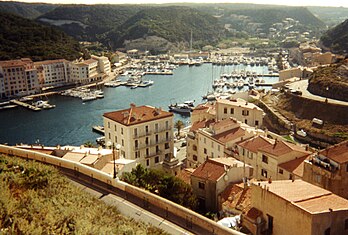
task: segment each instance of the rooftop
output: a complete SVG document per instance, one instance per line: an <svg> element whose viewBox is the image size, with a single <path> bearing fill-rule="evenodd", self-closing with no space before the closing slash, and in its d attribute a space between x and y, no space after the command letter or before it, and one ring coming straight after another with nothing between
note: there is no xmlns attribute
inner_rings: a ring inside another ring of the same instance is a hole
<svg viewBox="0 0 348 235"><path fill-rule="evenodd" d="M301 156L306 156L310 154L312 152L307 151L302 147L298 145L281 140L277 140L271 145L267 145L265 146L260 148L259 151L265 152L277 157L279 157L288 153L295 151L304 154Z"/></svg>
<svg viewBox="0 0 348 235"><path fill-rule="evenodd" d="M333 145L319 152L319 155L323 155L328 158L340 164L348 162L348 141L346 141L339 143L340 144Z"/></svg>
<svg viewBox="0 0 348 235"><path fill-rule="evenodd" d="M304 161L309 158L309 156L306 156L302 157L280 164L279 167L284 169L285 170L294 174L297 176L302 178L303 177L304 165Z"/></svg>
<svg viewBox="0 0 348 235"><path fill-rule="evenodd" d="M200 104L197 106L192 110L192 114L191 115L199 114L204 113L208 113L212 115L215 115L216 113L215 107L215 103L213 102L206 102L208 103Z"/></svg>
<svg viewBox="0 0 348 235"><path fill-rule="evenodd" d="M190 131L196 131L201 128L205 128L209 126L211 123L215 122L215 121L211 119L209 120L203 119L205 120L195 122L193 123L190 129Z"/></svg>
<svg viewBox="0 0 348 235"><path fill-rule="evenodd" d="M289 180L282 180L280 181L272 181L272 183L268 183L267 181L256 182L252 184L257 187L266 188L268 192L269 192L287 201L301 209L311 214L316 214L325 212L341 210L348 210L348 200L338 196L329 191L301 180L297 180L293 181Z"/></svg>
<svg viewBox="0 0 348 235"><path fill-rule="evenodd" d="M243 128L239 127L233 129L214 135L213 138L223 143L226 143L230 141L235 140L239 138L244 136L245 134L245 130Z"/></svg>
<svg viewBox="0 0 348 235"><path fill-rule="evenodd" d="M56 60L49 60L34 62L34 65L38 66L39 65L45 65L57 63L68 62L67 60L63 59L58 59Z"/></svg>
<svg viewBox="0 0 348 235"><path fill-rule="evenodd" d="M165 111L162 110L162 109L149 106L137 106L131 103L131 107L127 109L112 112L106 113L104 113L104 117L124 125L129 126L160 119L169 117L173 117L173 113Z"/></svg>
<svg viewBox="0 0 348 235"><path fill-rule="evenodd" d="M28 64L29 63L33 63L31 59L27 58L23 58L16 60L0 61L0 66L3 67L13 67L24 66Z"/></svg>
<svg viewBox="0 0 348 235"><path fill-rule="evenodd" d="M236 106L251 110L256 110L263 111L263 110L254 104L246 101L240 98L236 98L238 99L229 100L225 99L221 99L217 100L217 103L220 104L225 104L233 106Z"/></svg>
<svg viewBox="0 0 348 235"><path fill-rule="evenodd" d="M259 149L264 147L267 146L273 146L274 142L274 140L261 136L257 136L250 139L244 141L238 144L243 148L246 149L254 153L258 152Z"/></svg>

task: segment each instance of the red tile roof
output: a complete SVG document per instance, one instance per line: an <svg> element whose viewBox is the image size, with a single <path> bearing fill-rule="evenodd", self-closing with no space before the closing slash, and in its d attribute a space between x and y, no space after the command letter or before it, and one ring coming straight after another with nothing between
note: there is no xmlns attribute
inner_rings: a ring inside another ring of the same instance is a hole
<svg viewBox="0 0 348 235"><path fill-rule="evenodd" d="M227 143L228 142L239 138L245 135L245 130L239 127L232 129L218 134L213 136L212 137L217 140L223 143Z"/></svg>
<svg viewBox="0 0 348 235"><path fill-rule="evenodd" d="M0 66L4 68L9 67L15 67L24 66L28 64L29 63L33 63L31 59L27 58L21 58L23 59L16 60L0 61Z"/></svg>
<svg viewBox="0 0 348 235"><path fill-rule="evenodd" d="M225 174L225 169L224 164L217 162L210 160L212 159L207 159L204 163L199 166L192 174L192 176L203 179L212 181L216 181Z"/></svg>
<svg viewBox="0 0 348 235"><path fill-rule="evenodd" d="M303 153L303 156L305 156L311 153L311 152L306 151L301 147L297 145L281 140L276 140L274 145L268 145L260 148L259 151L265 152L277 157L279 157L286 154L294 151L298 152Z"/></svg>
<svg viewBox="0 0 348 235"><path fill-rule="evenodd" d="M58 59L54 60L49 60L34 62L34 65L38 66L40 65L44 65L56 63L63 62L68 62L67 60L63 59Z"/></svg>
<svg viewBox="0 0 348 235"><path fill-rule="evenodd" d="M246 216L251 219L254 220L255 220L260 216L262 215L262 212L257 209L253 207L251 208L246 212Z"/></svg>
<svg viewBox="0 0 348 235"><path fill-rule="evenodd" d="M212 120L209 120L203 119L205 120L195 122L193 123L190 129L190 131L194 132L201 128L204 128L209 127L210 124L216 121Z"/></svg>
<svg viewBox="0 0 348 235"><path fill-rule="evenodd" d="M304 160L308 159L309 157L309 155L302 157L286 162L279 165L279 167L283 169L296 175L297 176L302 178L303 176L304 164Z"/></svg>
<svg viewBox="0 0 348 235"><path fill-rule="evenodd" d="M320 155L323 155L327 157L338 163L344 163L348 162L348 141L345 141L340 143L329 147L319 152Z"/></svg>
<svg viewBox="0 0 348 235"><path fill-rule="evenodd" d="M268 146L273 146L274 141L265 137L261 136L257 136L251 139L246 140L238 144L240 146L254 153L255 153L261 148Z"/></svg>
<svg viewBox="0 0 348 235"><path fill-rule="evenodd" d="M200 104L193 109L192 111L192 115L202 113L208 113L215 114L216 112L215 108L215 104L214 103L206 102L208 103Z"/></svg>
<svg viewBox="0 0 348 235"><path fill-rule="evenodd" d="M132 104L130 108L122 110L106 113L104 113L104 117L124 125L129 126L151 121L174 116L173 115L173 113L165 111L162 110L154 107L148 106L138 106L138 107Z"/></svg>

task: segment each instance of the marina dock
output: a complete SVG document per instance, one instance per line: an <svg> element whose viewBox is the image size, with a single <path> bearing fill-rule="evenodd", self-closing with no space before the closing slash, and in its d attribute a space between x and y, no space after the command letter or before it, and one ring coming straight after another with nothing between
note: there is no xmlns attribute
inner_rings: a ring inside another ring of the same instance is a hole
<svg viewBox="0 0 348 235"><path fill-rule="evenodd" d="M11 100L10 102L20 106L24 107L33 111L39 111L42 109L29 104L16 100Z"/></svg>

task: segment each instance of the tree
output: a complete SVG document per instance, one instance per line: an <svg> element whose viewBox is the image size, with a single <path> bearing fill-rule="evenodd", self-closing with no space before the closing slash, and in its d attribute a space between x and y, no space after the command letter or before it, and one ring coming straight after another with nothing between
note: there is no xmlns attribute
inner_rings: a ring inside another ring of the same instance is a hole
<svg viewBox="0 0 348 235"><path fill-rule="evenodd" d="M94 148L95 147L93 143L90 141L86 141L84 144L84 146L90 148Z"/></svg>
<svg viewBox="0 0 348 235"><path fill-rule="evenodd" d="M184 127L184 123L180 120L179 120L175 122L174 126L178 131L177 132L177 136L181 137L180 136L180 130Z"/></svg>

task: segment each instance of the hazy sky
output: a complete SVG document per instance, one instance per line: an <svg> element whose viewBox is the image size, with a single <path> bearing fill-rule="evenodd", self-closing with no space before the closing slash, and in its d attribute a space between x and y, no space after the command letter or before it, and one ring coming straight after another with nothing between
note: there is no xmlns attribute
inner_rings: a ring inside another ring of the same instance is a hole
<svg viewBox="0 0 348 235"><path fill-rule="evenodd" d="M65 3L82 4L80 3L87 4L117 4L126 3L130 4L145 3L163 3L186 2L204 2L215 3L219 2L230 3L245 3L268 4L288 5L299 6L331 6L340 7L338 6L348 7L348 0L215 0L217 1L211 0L17 0L15 1L28 2L34 2L57 3Z"/></svg>

